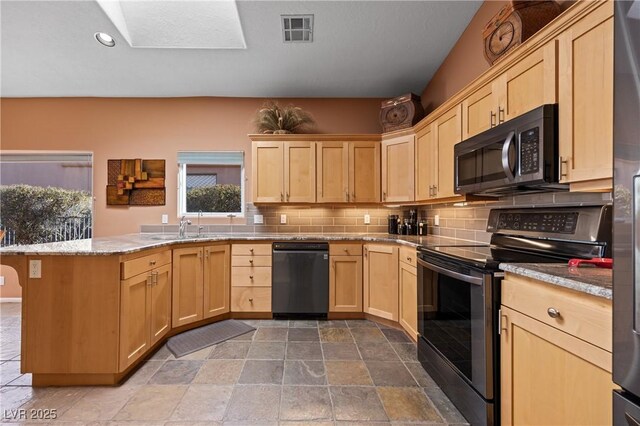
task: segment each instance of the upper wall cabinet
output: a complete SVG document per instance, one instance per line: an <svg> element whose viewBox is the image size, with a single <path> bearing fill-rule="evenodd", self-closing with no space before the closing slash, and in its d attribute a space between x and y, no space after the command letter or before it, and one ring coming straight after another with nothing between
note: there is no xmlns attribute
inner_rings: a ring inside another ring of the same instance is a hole
<svg viewBox="0 0 640 426"><path fill-rule="evenodd" d="M453 150L455 144L461 141L461 106L459 105L445 112L424 128L420 129L416 135L416 162L415 169L416 191L416 201L433 201L445 198L462 197L454 193L454 157Z"/></svg>
<svg viewBox="0 0 640 426"><path fill-rule="evenodd" d="M611 190L613 152L613 2L606 2L562 33L559 37L559 141L561 168L561 182L571 183L571 190L590 189Z"/></svg>
<svg viewBox="0 0 640 426"><path fill-rule="evenodd" d="M380 202L380 143L375 141L355 141L351 142L329 141L317 142L317 201L324 203L339 203L343 202L360 203L373 203Z"/></svg>
<svg viewBox="0 0 640 426"><path fill-rule="evenodd" d="M406 202L414 200L414 134L398 136L382 141L382 202Z"/></svg>
<svg viewBox="0 0 640 426"><path fill-rule="evenodd" d="M253 201L257 203L283 203L287 202L304 203L315 202L316 157L315 142L302 141L288 142L277 142L262 141L252 143L252 157L253 177L252 181L253 193Z"/></svg>
<svg viewBox="0 0 640 426"><path fill-rule="evenodd" d="M557 102L556 89L556 53L557 49L556 42L553 41L524 57L490 82L471 92L462 102L462 139L464 140L544 104Z"/></svg>

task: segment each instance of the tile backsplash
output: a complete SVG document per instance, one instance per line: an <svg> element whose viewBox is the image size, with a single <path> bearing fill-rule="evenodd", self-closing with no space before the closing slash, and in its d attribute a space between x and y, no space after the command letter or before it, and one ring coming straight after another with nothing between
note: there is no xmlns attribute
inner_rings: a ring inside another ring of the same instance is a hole
<svg viewBox="0 0 640 426"><path fill-rule="evenodd" d="M429 234L482 242L488 242L491 236L485 231L490 208L516 207L590 205L611 203L611 193L579 193L557 192L506 197L494 201L474 202L464 206L446 204L410 207L382 207L377 205L352 207L334 206L272 206L247 204L246 213L246 224L212 225L204 225L203 233L290 233L299 234L356 233L387 233L387 217L392 214L407 215L410 208L418 209L419 218L427 218ZM141 225L141 232L177 232L177 225ZM254 224L254 215L263 215L264 224ZM186 228L189 234L197 232L195 224ZM287 224L280 224L281 214L287 215ZM439 226L435 226L434 221L435 214L439 216L440 221ZM364 224L364 217L367 213L370 217L370 224Z"/></svg>

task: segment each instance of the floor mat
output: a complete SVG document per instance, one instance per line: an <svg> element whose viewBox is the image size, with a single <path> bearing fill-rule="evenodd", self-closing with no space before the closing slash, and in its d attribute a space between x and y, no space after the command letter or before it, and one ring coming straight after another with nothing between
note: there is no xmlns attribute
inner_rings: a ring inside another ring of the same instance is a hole
<svg viewBox="0 0 640 426"><path fill-rule="evenodd" d="M214 345L249 332L256 329L248 325L243 322L235 320L225 320L219 322L203 326L196 329L190 330L170 338L167 343L168 349L178 358L199 350L209 346Z"/></svg>

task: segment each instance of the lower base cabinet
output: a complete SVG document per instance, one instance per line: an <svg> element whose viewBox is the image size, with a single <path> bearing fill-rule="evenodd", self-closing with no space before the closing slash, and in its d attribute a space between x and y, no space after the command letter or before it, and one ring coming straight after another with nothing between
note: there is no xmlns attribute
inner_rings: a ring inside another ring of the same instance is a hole
<svg viewBox="0 0 640 426"><path fill-rule="evenodd" d="M367 244L364 247L364 295L363 299L364 303L363 307L364 312L386 319L397 322L399 317L398 288L398 247L389 245Z"/></svg>
<svg viewBox="0 0 640 426"><path fill-rule="evenodd" d="M174 249L173 253L172 326L177 327L229 312L229 292L230 250L228 244Z"/></svg>
<svg viewBox="0 0 640 426"><path fill-rule="evenodd" d="M362 244L356 243L330 243L330 250L329 293L329 312L338 312L359 313L363 312L363 267Z"/></svg>
<svg viewBox="0 0 640 426"><path fill-rule="evenodd" d="M418 302L417 297L417 268L400 260L399 265L399 323L411 337L415 341L418 335L417 328L417 306Z"/></svg>
<svg viewBox="0 0 640 426"><path fill-rule="evenodd" d="M587 322L594 319L593 312L608 312L610 321L610 303L600 310L592 311L601 301L579 293L566 295L552 287L548 295L544 288L550 286L507 275L503 283L503 304L501 312L501 417L502 425L599 425L612 424L612 354L601 346L610 346L611 331L601 333L595 338L584 337L596 329ZM524 295L534 289L537 296L534 300ZM549 315L546 309L556 309Z"/></svg>
<svg viewBox="0 0 640 426"><path fill-rule="evenodd" d="M172 265L168 264L152 270L121 281L120 351L119 370L123 371L133 363L150 348L169 332L171 325L171 297Z"/></svg>

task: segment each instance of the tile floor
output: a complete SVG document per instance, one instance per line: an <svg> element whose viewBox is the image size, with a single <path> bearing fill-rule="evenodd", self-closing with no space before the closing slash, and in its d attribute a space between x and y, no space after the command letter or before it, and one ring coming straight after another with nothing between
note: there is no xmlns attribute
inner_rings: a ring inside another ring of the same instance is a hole
<svg viewBox="0 0 640 426"><path fill-rule="evenodd" d="M0 411L3 423L26 424L33 421L15 419L16 409L56 409L57 420L37 423L91 425L303 425L466 424L465 420L416 361L415 346L403 332L365 320L339 321L249 320L255 331L176 360L166 347L162 347L125 383L117 387L31 388L29 375L19 373L20 303L1 303L0 308Z"/></svg>

